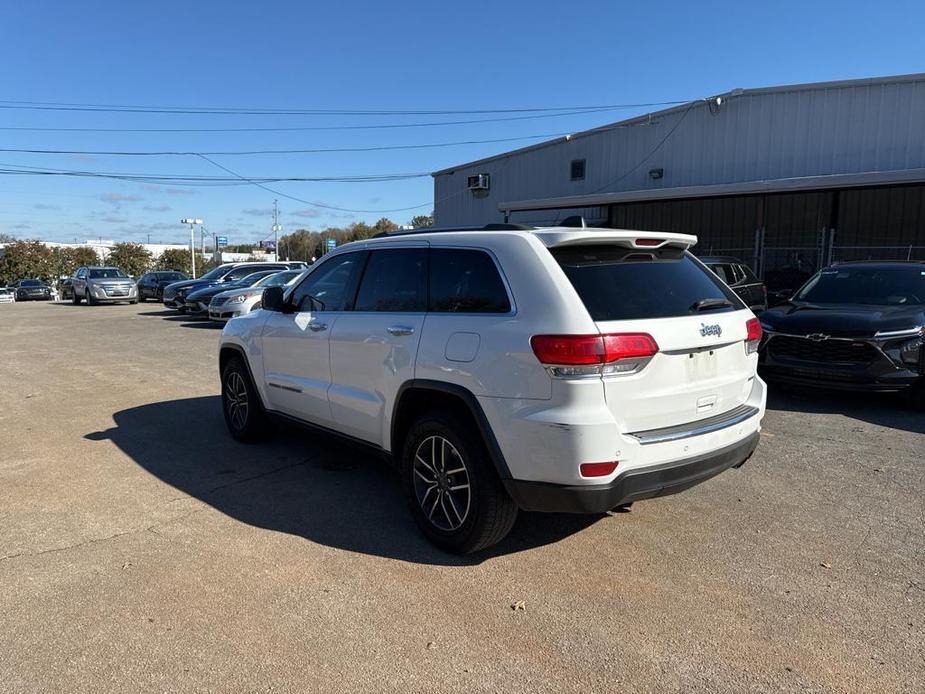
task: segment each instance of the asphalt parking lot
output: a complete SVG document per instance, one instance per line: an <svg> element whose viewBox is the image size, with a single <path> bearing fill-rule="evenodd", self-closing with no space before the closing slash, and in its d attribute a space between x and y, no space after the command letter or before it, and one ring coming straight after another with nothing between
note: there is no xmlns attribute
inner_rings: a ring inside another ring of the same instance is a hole
<svg viewBox="0 0 925 694"><path fill-rule="evenodd" d="M36 303L0 307L0 692L201 691L505 691L745 691L922 692L925 688L925 418L889 398L773 392L759 450L748 464L677 496L637 503L630 512L594 518L523 514L510 537L487 554L461 560L434 549L419 535L404 507L397 481L382 463L352 449L291 430L260 446L238 445L227 436L219 405L216 345L221 330L150 304L93 307Z"/></svg>

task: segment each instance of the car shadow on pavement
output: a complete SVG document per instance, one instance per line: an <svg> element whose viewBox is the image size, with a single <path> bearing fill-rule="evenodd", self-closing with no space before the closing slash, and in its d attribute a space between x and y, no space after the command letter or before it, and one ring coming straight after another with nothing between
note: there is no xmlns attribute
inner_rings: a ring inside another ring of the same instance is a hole
<svg viewBox="0 0 925 694"><path fill-rule="evenodd" d="M818 389L769 384L767 407L774 410L809 413L839 414L876 425L917 433L925 433L925 413L913 409L896 394L884 393L866 393L846 391L829 391Z"/></svg>
<svg viewBox="0 0 925 694"><path fill-rule="evenodd" d="M162 310L142 312L137 315L143 316L162 317L174 316L178 315L177 310L166 309Z"/></svg>
<svg viewBox="0 0 925 694"><path fill-rule="evenodd" d="M218 396L157 402L114 413L114 427L85 435L91 441L111 441L142 468L178 490L239 521L261 528L292 534L325 546L418 563L454 566L475 565L489 558L553 543L578 532L606 516L523 513L508 538L494 548L466 557L457 557L435 548L419 533L407 509L397 473L379 457L334 439L292 427L277 427L263 444L247 445L236 442L227 433ZM177 435L186 426L185 435Z"/></svg>
<svg viewBox="0 0 925 694"><path fill-rule="evenodd" d="M187 322L182 322L180 327L198 329L221 330L225 324L215 321L202 320L201 322L189 322L190 319L186 319Z"/></svg>

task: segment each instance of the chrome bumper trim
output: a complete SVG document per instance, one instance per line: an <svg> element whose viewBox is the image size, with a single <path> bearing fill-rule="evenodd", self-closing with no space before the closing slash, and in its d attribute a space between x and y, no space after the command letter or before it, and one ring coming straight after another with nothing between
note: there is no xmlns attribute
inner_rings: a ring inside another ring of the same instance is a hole
<svg viewBox="0 0 925 694"><path fill-rule="evenodd" d="M736 425L749 419L759 413L759 408L747 404L743 404L733 410L705 419L680 425L632 433L628 434L638 439L641 445L647 445L685 439L713 432Z"/></svg>

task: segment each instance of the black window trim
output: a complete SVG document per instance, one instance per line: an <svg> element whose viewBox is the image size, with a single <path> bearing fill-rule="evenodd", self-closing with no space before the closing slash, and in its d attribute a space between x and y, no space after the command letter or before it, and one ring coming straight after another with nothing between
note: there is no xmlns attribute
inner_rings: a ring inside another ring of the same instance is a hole
<svg viewBox="0 0 925 694"><path fill-rule="evenodd" d="M420 315L424 314L458 316L487 317L511 317L517 315L517 307L509 281L494 251L486 247L458 244L445 245L423 244L368 244L362 248L352 249L336 253L316 262L310 266L310 270L298 284L293 285L284 297L287 303L302 284L326 264L344 255L358 253L365 253L361 268L344 309L340 311L327 311L326 313L386 314L400 315ZM462 250L479 251L487 254L494 265L507 295L510 310L504 313L486 312L446 312L430 311L430 253L432 249L447 250ZM412 250L426 250L425 272L428 279L425 283L425 311L354 311L361 284L367 269L371 253L378 250Z"/></svg>

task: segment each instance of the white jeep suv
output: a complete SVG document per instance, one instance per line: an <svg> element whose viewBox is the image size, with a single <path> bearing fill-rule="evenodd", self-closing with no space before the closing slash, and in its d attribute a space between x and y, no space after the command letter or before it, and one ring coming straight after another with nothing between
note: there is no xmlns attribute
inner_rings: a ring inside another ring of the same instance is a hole
<svg viewBox="0 0 925 694"><path fill-rule="evenodd" d="M399 232L346 245L326 255L292 286L265 289L261 309L226 324L219 347L223 410L232 436L250 442L267 432L268 417L287 419L360 442L387 455L399 469L414 518L430 540L452 552L472 552L499 542L512 528L518 510L600 513L644 499L680 491L747 460L756 447L766 399L765 385L756 374L761 325L736 294L687 251L697 238L681 234L567 227L539 228L492 224L484 228Z"/></svg>

